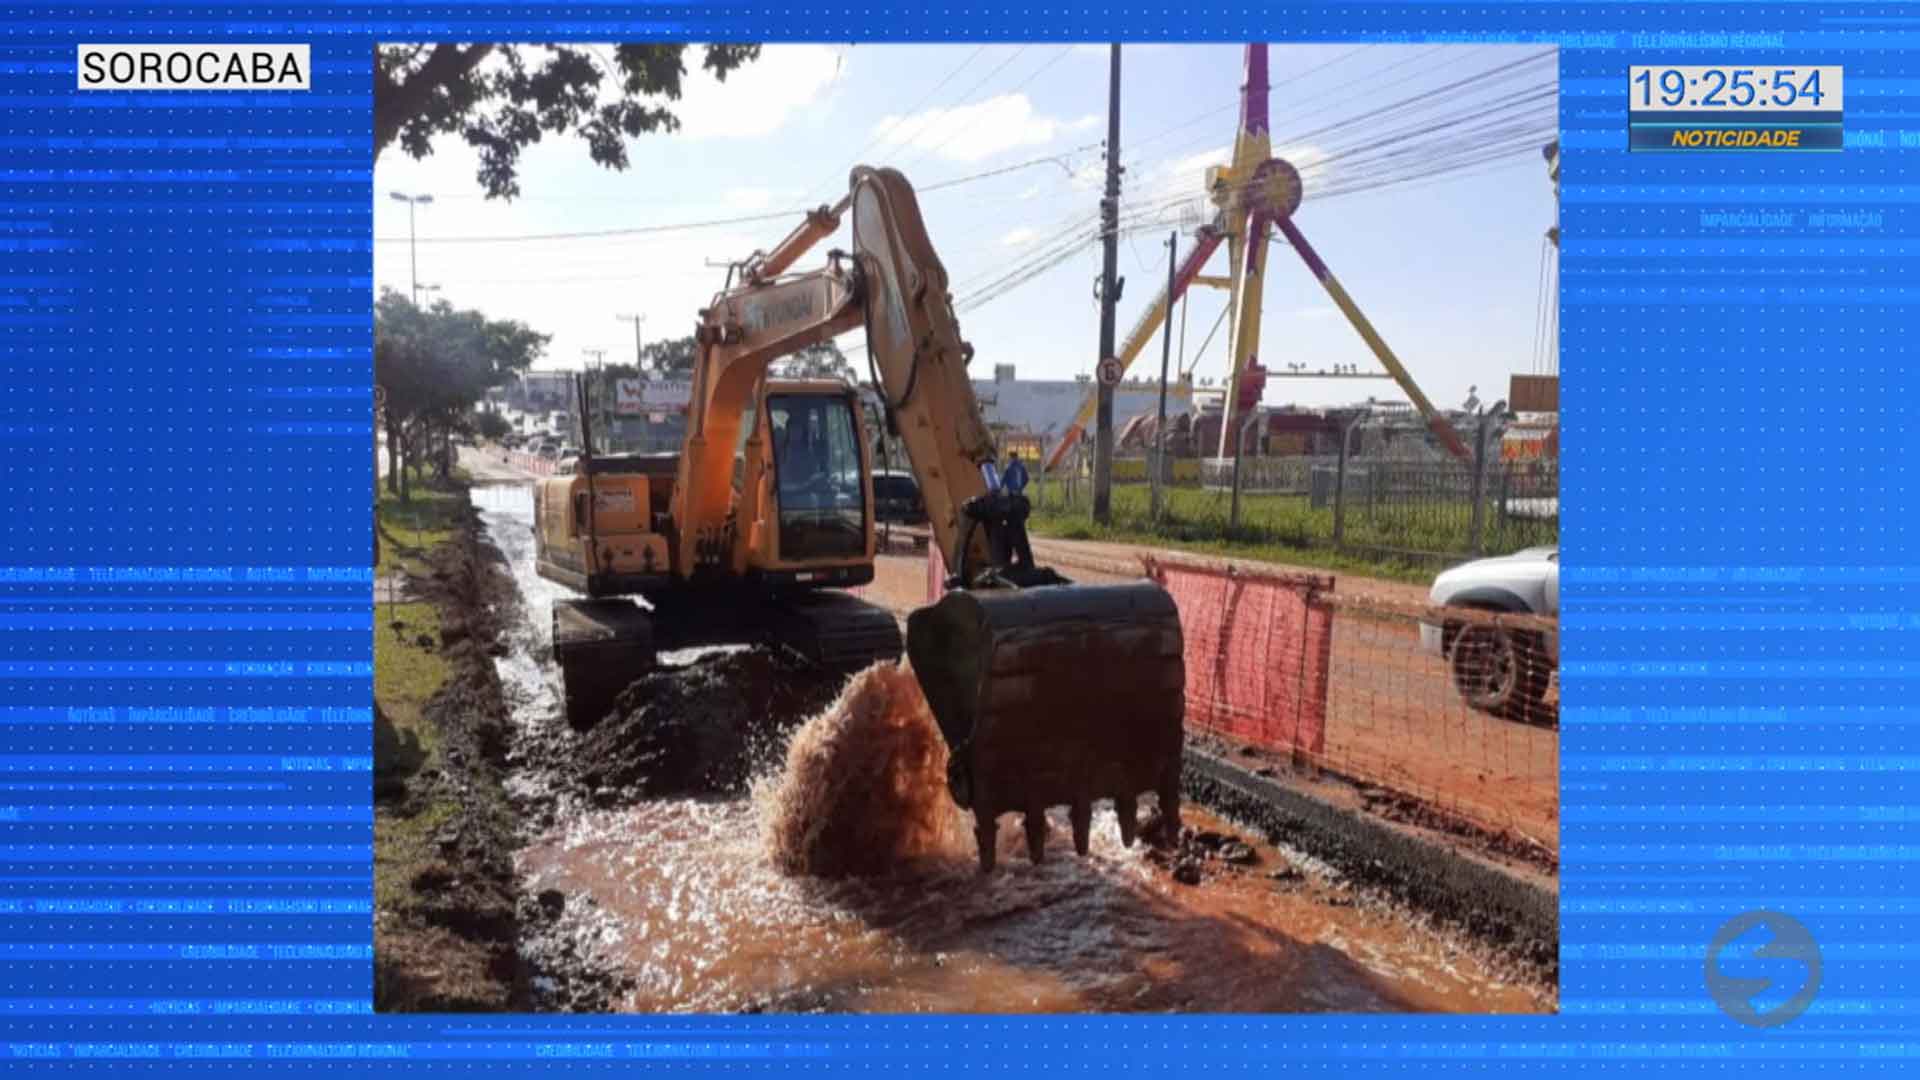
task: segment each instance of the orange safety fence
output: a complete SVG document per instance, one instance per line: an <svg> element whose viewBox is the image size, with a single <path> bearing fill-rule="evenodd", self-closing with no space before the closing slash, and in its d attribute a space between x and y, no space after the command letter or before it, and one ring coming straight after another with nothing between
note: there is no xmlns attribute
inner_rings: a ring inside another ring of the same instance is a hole
<svg viewBox="0 0 1920 1080"><path fill-rule="evenodd" d="M1548 647L1557 642L1558 622L1549 618L1427 606L1399 586L1360 579L1354 591L1335 591L1334 578L1194 556L1155 554L1127 567L1110 558L1081 566L1083 581L1151 577L1169 590L1180 611L1187 671L1188 730L1230 743L1234 752L1310 766L1360 784L1365 804L1415 820L1462 820L1551 855L1558 847L1558 682ZM1476 665L1485 663L1484 651L1463 650L1463 641L1484 644L1497 638L1511 641L1533 674L1519 696L1498 705L1468 699ZM946 570L936 546L929 545L926 584L929 602L940 596Z"/></svg>
<svg viewBox="0 0 1920 1080"><path fill-rule="evenodd" d="M552 460L531 454L516 452L508 454L509 461L516 467L524 471L540 475L550 475L554 472L556 463Z"/></svg>
<svg viewBox="0 0 1920 1080"><path fill-rule="evenodd" d="M1169 591L1179 611L1184 641L1188 724L1221 736L1311 757L1324 750L1332 614L1324 595L1333 588L1333 578L1262 574L1229 566L1147 559L1146 574ZM945 564L937 545L928 545L927 594L930 604L944 592Z"/></svg>
<svg viewBox="0 0 1920 1080"><path fill-rule="evenodd" d="M1292 756L1319 757L1325 750L1328 682L1333 615L1327 596L1335 584L1331 577L1261 573L1226 564L1177 562L1151 558L1146 561L1147 575L1168 590L1178 607L1185 644L1188 726Z"/></svg>

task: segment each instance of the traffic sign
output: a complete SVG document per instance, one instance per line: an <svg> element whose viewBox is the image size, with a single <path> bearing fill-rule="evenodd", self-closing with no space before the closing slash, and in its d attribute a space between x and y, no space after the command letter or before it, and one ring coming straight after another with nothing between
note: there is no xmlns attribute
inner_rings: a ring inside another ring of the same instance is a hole
<svg viewBox="0 0 1920 1080"><path fill-rule="evenodd" d="M1108 357L1100 361L1097 371L1099 381L1103 385L1110 387L1119 385L1122 375L1122 367L1120 361L1115 357Z"/></svg>

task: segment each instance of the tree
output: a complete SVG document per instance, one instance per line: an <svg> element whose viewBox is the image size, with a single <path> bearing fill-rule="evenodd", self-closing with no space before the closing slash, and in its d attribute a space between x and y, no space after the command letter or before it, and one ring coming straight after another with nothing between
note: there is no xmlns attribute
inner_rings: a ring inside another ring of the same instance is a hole
<svg viewBox="0 0 1920 1080"><path fill-rule="evenodd" d="M512 425L501 414L491 411L481 411L474 417L473 426L477 434L483 438L497 442L512 432Z"/></svg>
<svg viewBox="0 0 1920 1080"><path fill-rule="evenodd" d="M430 155L435 137L456 134L480 154L478 179L489 198L512 198L521 194L516 175L520 151L548 134L573 134L583 141L593 162L620 171L629 165L625 139L657 131L671 133L680 123L666 103L680 100L686 70L683 44L618 44L610 50L590 45L411 44L377 46L374 79L375 160L394 143L415 160ZM723 82L729 72L758 57L762 46L747 44L706 45L700 65ZM601 90L611 75L613 94L603 101Z"/></svg>
<svg viewBox="0 0 1920 1080"><path fill-rule="evenodd" d="M798 351L778 365L781 375L794 378L832 378L852 382L858 381L849 361L833 341L824 341Z"/></svg>
<svg viewBox="0 0 1920 1080"><path fill-rule="evenodd" d="M397 290L385 289L375 306L375 383L384 389L389 452L389 487L405 498L411 496L406 467L418 464L420 452L438 435L444 451L437 466L443 478L450 466L452 435L465 426L470 409L493 387L501 386L539 358L550 338L514 320L490 321L476 310L459 311L444 299L423 310Z"/></svg>
<svg viewBox="0 0 1920 1080"><path fill-rule="evenodd" d="M685 378L690 376L696 360L696 341L689 335L678 339L666 339L650 342L643 346L641 352L647 369L656 378Z"/></svg>

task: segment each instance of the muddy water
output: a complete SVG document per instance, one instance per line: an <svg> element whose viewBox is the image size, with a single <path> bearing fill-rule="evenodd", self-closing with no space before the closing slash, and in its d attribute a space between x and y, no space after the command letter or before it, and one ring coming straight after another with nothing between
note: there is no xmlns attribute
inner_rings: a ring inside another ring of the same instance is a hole
<svg viewBox="0 0 1920 1080"><path fill-rule="evenodd" d="M1199 1011L1538 1011L1552 1006L1535 988L1504 982L1476 951L1358 896L1305 855L1272 847L1193 806L1182 811L1188 826L1239 834L1255 850L1256 862L1244 868L1208 859L1200 885L1183 885L1140 847L1122 848L1110 808L1096 810L1090 856L1074 856L1064 816L1054 822L1045 863L1030 866L1017 817L1002 820L1001 869L982 879L959 811L932 853L883 877L829 881L780 874L762 846L771 784L762 783L755 798L727 802L668 800L602 810L575 801L530 834L515 860L525 889L561 909L536 950L621 976L610 1006L633 1011L823 1010L893 1012L1186 1010ZM524 487L493 487L474 492L493 540L509 559L530 614L499 666L520 729L545 740L565 737L546 649L546 606L564 593L531 573L531 500ZM526 794L546 781L532 769L515 780ZM536 991L551 985L534 959Z"/></svg>

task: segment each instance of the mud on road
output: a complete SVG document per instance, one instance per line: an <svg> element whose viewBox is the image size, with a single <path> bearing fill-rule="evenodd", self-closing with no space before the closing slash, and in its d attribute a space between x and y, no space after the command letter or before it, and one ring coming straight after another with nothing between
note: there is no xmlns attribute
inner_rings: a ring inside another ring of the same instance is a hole
<svg viewBox="0 0 1920 1080"><path fill-rule="evenodd" d="M1532 1012L1552 1009L1555 991L1464 938L1434 927L1301 851L1191 805L1160 846L1122 846L1110 807L1097 809L1090 856L1073 856L1063 811L1052 823L1046 862L1030 866L1019 829L1002 829L1001 869L980 877L967 818L944 800L917 841L917 855L880 872L849 876L800 873L767 842L794 790L781 782L791 733L843 689L775 655L754 650L663 656L665 670L632 687L608 722L579 734L562 719L547 638L547 605L564 594L531 573L530 499L524 486L477 487L478 521L500 562L465 593L494 636L461 666L471 729L459 735L458 775L436 780L474 796L450 832L445 879L422 882L420 907L377 939L390 980L445 956L451 934L495 980L495 994L454 999L414 993L397 1007L620 1011L1393 1011Z"/></svg>

